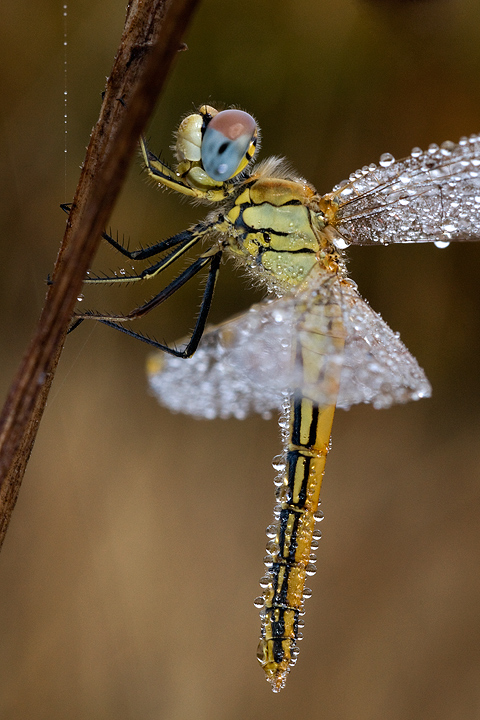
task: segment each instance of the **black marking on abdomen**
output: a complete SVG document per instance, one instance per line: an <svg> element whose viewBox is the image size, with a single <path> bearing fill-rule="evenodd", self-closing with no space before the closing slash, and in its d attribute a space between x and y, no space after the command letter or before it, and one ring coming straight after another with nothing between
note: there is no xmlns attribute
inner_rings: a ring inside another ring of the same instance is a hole
<svg viewBox="0 0 480 720"><path fill-rule="evenodd" d="M302 510L297 508L297 510L290 506L281 510L279 522L279 547L280 549L278 557L284 559L289 564L295 563L295 555L297 547L297 542L296 538L299 520L302 514ZM284 552L286 544L286 539L285 535L289 520L292 515L294 515L294 523L288 548L288 554L285 558Z"/></svg>
<svg viewBox="0 0 480 720"><path fill-rule="evenodd" d="M295 446L302 448L303 447L310 449L315 446L319 411L317 404L311 403L311 419L309 428L308 439L306 443L302 443L301 438L302 412L303 414L302 402L312 402L300 397L295 397L293 403L293 423L291 443Z"/></svg>

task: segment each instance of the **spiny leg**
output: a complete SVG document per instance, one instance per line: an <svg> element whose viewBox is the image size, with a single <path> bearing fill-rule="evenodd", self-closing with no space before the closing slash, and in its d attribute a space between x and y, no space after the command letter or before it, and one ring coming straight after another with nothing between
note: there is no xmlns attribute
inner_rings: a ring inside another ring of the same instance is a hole
<svg viewBox="0 0 480 720"><path fill-rule="evenodd" d="M106 315L93 311L87 311L83 313L74 313L74 320L71 324L67 333L68 335L82 323L84 319L96 319L103 322L108 320L111 326L114 327L113 320L125 321L137 318L149 311L146 307L156 299L158 305L162 302L174 292L204 266L194 267L198 263L198 259L158 295L150 301L131 312L125 315L114 316L110 314ZM84 281L91 284L96 283L131 282L135 281L149 279L168 267L171 263L185 253L197 240L193 242L188 238L183 245L161 261L147 268L139 274L128 276L124 275L120 276L111 276L88 278ZM121 331L126 333L135 337L142 337L140 333L135 333L124 328L118 327ZM167 293L171 288L171 291L165 297L158 299L163 293ZM177 283L181 280L184 275L188 276L176 287ZM136 312L140 314L131 314Z"/></svg>
<svg viewBox="0 0 480 720"><path fill-rule="evenodd" d="M159 253L168 247L167 243L173 241L170 246L177 245L177 247L169 254L156 263L149 266L139 273L127 274L122 272L120 276L116 275L112 276L94 277L90 277L86 278L85 282L90 284L101 283L121 283L132 282L151 279L164 270L186 253L204 237L204 235L215 228L215 223L210 224L200 224L189 230L183 232L163 242L166 244L157 252ZM158 253L152 252L151 256Z"/></svg>
<svg viewBox="0 0 480 720"><path fill-rule="evenodd" d="M85 319L95 319L104 324L142 341L157 349L161 350L177 357L188 358L195 352L202 337L210 309L223 250L223 248L212 255L200 257L164 289L148 302L125 315L114 318L91 313L86 313L78 318L72 325L69 332L76 328ZM183 350L178 350L161 343L154 339L137 332L131 330L119 323L141 317L162 303L173 294L204 267L210 262L210 267L198 316L190 339Z"/></svg>
<svg viewBox="0 0 480 720"><path fill-rule="evenodd" d="M214 288L223 249L215 252L211 249L196 260L163 290L146 303L125 315L115 316L92 312L76 313L68 332L72 332L86 319L95 319L130 336L141 340L154 347L181 357L188 357L195 351L201 338L211 304ZM120 323L141 317L162 303L209 263L211 264L199 314L191 339L183 351L177 351L154 339L124 327ZM130 251L125 248L107 233L101 233L107 242L129 259L140 260L159 254L170 248L175 248L172 252L161 260L146 268L140 274L87 278L85 282L96 283L129 282L150 279L164 270L188 251L210 232L219 230L225 219L220 215L214 221L200 223L192 228L146 248ZM70 212L71 204L63 204L62 209L66 212Z"/></svg>
<svg viewBox="0 0 480 720"><path fill-rule="evenodd" d="M182 254L192 247L207 234L220 228L224 221L223 216L219 216L212 221L199 223L191 228L145 248L141 248L131 251L126 248L106 232L102 232L102 238L106 240L113 248L132 261L139 261L147 259L182 244ZM129 277L124 276L120 277L115 276L110 278L86 278L85 282L123 282L142 278L136 275ZM67 214L71 208L71 203L66 203L60 206ZM177 257L172 256L172 261Z"/></svg>
<svg viewBox="0 0 480 720"><path fill-rule="evenodd" d="M199 239L214 228L215 223L199 223L192 228L181 232L167 239L148 247L137 249L139 250L130 251L107 233L102 233L102 238L106 240L116 250L129 259L133 261L139 261L144 260L161 253L189 240L190 244L187 248L192 246Z"/></svg>
<svg viewBox="0 0 480 720"><path fill-rule="evenodd" d="M140 145L142 154L146 169L151 178L157 182L157 183L191 197L201 197L205 195L203 191L193 188L183 181L180 176L175 173L168 165L164 163L148 149L145 139L142 135L140 141Z"/></svg>

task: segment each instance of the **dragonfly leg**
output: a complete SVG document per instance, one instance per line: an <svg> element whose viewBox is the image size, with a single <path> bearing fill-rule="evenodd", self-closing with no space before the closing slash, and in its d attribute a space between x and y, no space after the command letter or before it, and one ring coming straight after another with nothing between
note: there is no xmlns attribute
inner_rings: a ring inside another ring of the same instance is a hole
<svg viewBox="0 0 480 720"><path fill-rule="evenodd" d="M135 261L145 260L173 248L177 248L176 252L171 254L169 264L186 252L209 233L215 231L218 225L223 222L223 217L219 216L211 221L199 223L191 228L152 245L131 251L124 247L124 245L104 231L101 236L116 250L130 260ZM159 271L147 273L148 269L143 274L127 276L87 277L84 281L89 283L102 282L126 282L138 279L144 279L147 275L152 276ZM65 203L60 206L67 214L71 211L72 203ZM167 266L163 264L162 268Z"/></svg>
<svg viewBox="0 0 480 720"><path fill-rule="evenodd" d="M140 340L157 349L161 350L177 357L186 358L192 356L198 346L204 330L210 309L223 250L223 248L212 253L212 249L196 260L168 285L148 302L122 316L110 316L97 313L85 313L74 316L74 320L69 332L76 328L84 319L94 319L125 334ZM210 266L200 308L192 334L184 349L180 350L159 342L155 339L129 329L121 323L142 317L162 303L179 289L190 279L209 264Z"/></svg>

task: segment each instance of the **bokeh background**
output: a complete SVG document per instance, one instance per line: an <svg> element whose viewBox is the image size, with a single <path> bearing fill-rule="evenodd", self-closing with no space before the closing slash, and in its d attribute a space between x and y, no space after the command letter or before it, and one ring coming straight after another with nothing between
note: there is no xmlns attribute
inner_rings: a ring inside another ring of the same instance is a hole
<svg viewBox="0 0 480 720"><path fill-rule="evenodd" d="M148 393L144 371L147 348L102 326L84 326L69 336L0 561L0 715L3 719L230 720L261 717L360 720L472 720L480 715L480 291L480 246L464 244L441 250L429 246L350 249L350 269L362 292L404 340L426 370L434 389L433 399L380 412L365 406L337 414L322 498L326 518L299 661L280 697L272 694L255 659L260 622L252 601L259 591L265 535L273 503L271 459L280 449L276 419L202 422L166 412ZM283 154L322 192L387 150L400 158L413 148L480 131L480 8L469 0L410 2L350 0L241 1L205 0L196 16L149 131L152 148L168 154L172 131L183 114L204 101L234 103L254 113L263 129L263 155ZM68 153L64 156L64 30L62 2L19 0L1 3L0 46L0 258L0 385L5 394L38 318L65 221L58 203L71 198L123 24L124 6L111 0L70 0L68 10ZM167 237L202 217L203 211L149 186L135 163L111 224L135 246ZM191 327L201 290L189 287L147 321L147 329L161 338L176 340ZM227 262L218 287L212 320L220 321L260 297ZM88 306L130 307L151 293L151 288L105 288ZM94 267L110 270L122 264L111 250L103 248Z"/></svg>

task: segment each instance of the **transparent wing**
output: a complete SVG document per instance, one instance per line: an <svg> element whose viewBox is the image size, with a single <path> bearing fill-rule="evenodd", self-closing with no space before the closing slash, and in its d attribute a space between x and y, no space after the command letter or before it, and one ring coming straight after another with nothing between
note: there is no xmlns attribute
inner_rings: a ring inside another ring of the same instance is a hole
<svg viewBox="0 0 480 720"><path fill-rule="evenodd" d="M297 300L297 312L295 333L301 344L315 348L320 362L326 362L327 368L321 375L322 380L313 387L301 375L301 369L295 363L291 372L291 387L306 388L306 394L320 405L336 402L337 407L347 409L357 403L371 403L377 408L383 408L395 404L430 396L431 388L425 374L399 337L361 297L353 281L336 277L333 282L322 283L323 291L310 287ZM344 343L341 358L336 350L335 337L329 337L330 321L333 307L340 307L342 314ZM328 383L328 377L337 364L341 364L340 385L336 387ZM319 335L321 340L319 351Z"/></svg>
<svg viewBox="0 0 480 720"><path fill-rule="evenodd" d="M322 199L322 206L330 223L340 234L340 245L356 244L363 245L430 241L440 243L463 240L478 240L480 236L480 136L463 137L458 144L446 142L439 146L432 144L425 153L415 148L409 157L397 162L387 153L380 158L380 167L372 165L356 172Z"/></svg>
<svg viewBox="0 0 480 720"><path fill-rule="evenodd" d="M343 313L346 337L339 396L337 406L346 409L357 403L371 403L378 409L392 405L431 396L431 388L424 372L400 339L399 334L394 332L370 307L358 294L355 284L350 281L342 281L341 286Z"/></svg>
<svg viewBox="0 0 480 720"><path fill-rule="evenodd" d="M182 359L160 353L153 354L149 360L147 369L151 388L161 404L175 411L209 419L216 417L235 417L241 419L253 412L267 415L272 411L280 408L290 381L290 367L293 320L293 303L284 298L254 305L248 312L222 324L207 330L195 354L190 359Z"/></svg>
<svg viewBox="0 0 480 720"><path fill-rule="evenodd" d="M298 342L319 360L319 381L314 385L308 384L307 395L320 404L336 403L345 410L353 404L364 402L380 407L428 396L430 392L429 383L420 367L398 337L358 294L353 283L335 278L318 283L298 296L290 295L253 306L249 312L207 331L195 355L186 360L158 353L151 356L148 366L150 386L160 402L173 410L204 418L231 417L242 418L253 412L267 415L273 410L280 409L286 394L293 389L305 387L304 367L294 360L299 356L295 351ZM330 334L331 306L341 306L345 339L344 352L339 352L337 339ZM340 389L331 379L341 363Z"/></svg>
<svg viewBox="0 0 480 720"><path fill-rule="evenodd" d="M296 343L300 342L309 356L317 359L322 381L314 389L308 384L308 393L315 401L328 404L335 403L338 392L338 368L344 353L339 354L329 327L331 318L326 309L333 298L337 281L336 276L333 282L319 282L314 289L314 303L310 290L298 296L292 294L252 306L249 311L206 332L194 356L186 360L159 353L152 355L148 364L150 386L161 403L173 410L204 418L231 417L243 418L253 412L268 416L272 410L280 409L288 392L305 385L303 362L297 362Z"/></svg>

